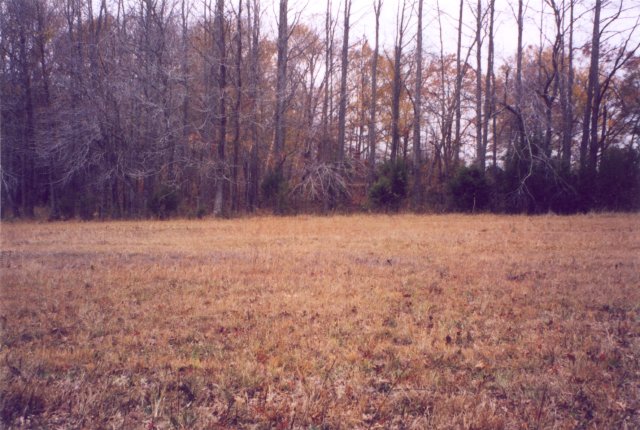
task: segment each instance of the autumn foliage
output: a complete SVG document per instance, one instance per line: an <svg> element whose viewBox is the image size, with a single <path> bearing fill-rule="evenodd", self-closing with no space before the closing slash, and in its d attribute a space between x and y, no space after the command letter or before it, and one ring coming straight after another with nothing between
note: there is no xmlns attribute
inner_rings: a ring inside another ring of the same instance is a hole
<svg viewBox="0 0 640 430"><path fill-rule="evenodd" d="M0 3L1 214L2 218L101 219L191 217L210 215L222 217L248 213L355 212L383 207L428 212L477 210L514 213L571 213L605 210L636 211L639 207L638 157L640 136L638 35L640 26L626 0L607 2L543 1L539 17L520 0L502 11L495 1L460 1L459 15L451 16L432 4L422 13L422 0L378 4L378 15L396 14L396 28L382 28L394 38L381 41L348 29L351 24L378 28L373 11L360 10L352 17L347 2L329 2L326 14L309 14L301 4L280 0L276 6L255 0L214 1L170 0L5 0ZM512 28L521 35L524 23L538 22L535 32L527 27L515 52L494 52L495 29ZM376 173L399 161L406 168L406 193L392 191ZM462 178L490 185L481 206L468 199L475 185ZM459 35L455 49L444 44L442 34L454 29ZM610 29L601 41L599 27ZM277 22L277 31L268 31Z"/></svg>

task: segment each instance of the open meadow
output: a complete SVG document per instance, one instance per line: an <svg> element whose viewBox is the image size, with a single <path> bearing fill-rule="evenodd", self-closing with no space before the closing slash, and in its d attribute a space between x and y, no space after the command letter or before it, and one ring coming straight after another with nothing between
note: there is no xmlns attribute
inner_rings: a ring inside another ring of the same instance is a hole
<svg viewBox="0 0 640 430"><path fill-rule="evenodd" d="M640 215L600 215L569 217L369 215L321 217L260 217L234 220L109 222L2 223L0 265L0 428L104 428L125 429L212 428L291 429L412 428L509 429L640 428Z"/></svg>

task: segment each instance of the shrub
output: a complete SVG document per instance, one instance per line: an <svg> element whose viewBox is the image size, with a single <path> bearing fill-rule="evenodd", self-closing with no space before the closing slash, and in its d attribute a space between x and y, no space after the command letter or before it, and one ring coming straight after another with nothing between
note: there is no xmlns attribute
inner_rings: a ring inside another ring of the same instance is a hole
<svg viewBox="0 0 640 430"><path fill-rule="evenodd" d="M96 212L97 199L95 194L88 190L81 195L79 199L79 209L78 213L81 219L87 221L93 219Z"/></svg>
<svg viewBox="0 0 640 430"><path fill-rule="evenodd" d="M612 147L606 150L602 156L597 177L598 181L597 204L599 208L614 211L628 211L640 208L640 154L636 151L632 149L624 149Z"/></svg>
<svg viewBox="0 0 640 430"><path fill-rule="evenodd" d="M60 218L65 219L70 219L74 217L76 208L75 193L67 189L64 189L64 192L59 195L57 203L59 212Z"/></svg>
<svg viewBox="0 0 640 430"><path fill-rule="evenodd" d="M267 173L261 185L261 189L263 197L268 204L273 208L274 212L279 214L284 213L287 206L288 183L284 176L281 168L278 168Z"/></svg>
<svg viewBox="0 0 640 430"><path fill-rule="evenodd" d="M389 210L389 209L397 211L407 194L408 188L408 170L406 164L401 161L387 161L379 167L376 181L372 185L368 193L369 199L374 208Z"/></svg>
<svg viewBox="0 0 640 430"><path fill-rule="evenodd" d="M473 212L477 210L485 210L489 205L491 194L491 188L483 171L476 166L462 166L448 183L448 188L452 209L464 212Z"/></svg>
<svg viewBox="0 0 640 430"><path fill-rule="evenodd" d="M179 205L179 196L177 190L169 185L164 184L159 186L153 194L148 206L149 210L157 217L163 219L176 213Z"/></svg>

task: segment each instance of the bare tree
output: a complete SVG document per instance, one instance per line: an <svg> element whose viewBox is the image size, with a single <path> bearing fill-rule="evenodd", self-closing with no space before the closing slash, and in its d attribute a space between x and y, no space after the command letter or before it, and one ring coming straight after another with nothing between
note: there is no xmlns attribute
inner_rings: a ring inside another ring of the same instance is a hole
<svg viewBox="0 0 640 430"><path fill-rule="evenodd" d="M341 57L341 72L340 97L338 119L338 160L343 162L345 155L345 129L347 102L347 83L348 65L349 43L349 23L351 11L351 0L345 0L344 11L344 16L343 43Z"/></svg>
<svg viewBox="0 0 640 430"><path fill-rule="evenodd" d="M598 94L599 78L598 74L600 55L599 57L600 43L600 17L602 4L601 0L596 0L594 8L594 17L592 34L590 63L586 96L586 100L583 114L582 135L580 150L580 171L581 179L585 188L589 188L590 178L595 171L595 165L589 165L588 153L591 135L591 121L598 119L597 112L593 116L594 99Z"/></svg>
<svg viewBox="0 0 640 430"><path fill-rule="evenodd" d="M226 73L227 75L226 37L224 13L224 0L217 0L214 18L215 51L217 90L217 96L218 100L216 112L217 126L217 139L218 172L216 180L216 188L213 213L217 216L221 216L223 212L226 169L226 163L225 156L227 115L226 108Z"/></svg>
<svg viewBox="0 0 640 430"><path fill-rule="evenodd" d="M248 166L246 170L247 193L247 206L250 211L255 210L258 202L259 164L259 142L260 140L258 127L260 78L261 74L260 67L260 0L247 0L248 32L250 38L249 69L249 82L248 97L251 105L249 117L251 137L252 142L251 147Z"/></svg>
<svg viewBox="0 0 640 430"><path fill-rule="evenodd" d="M422 78L423 58L423 38L422 33L423 29L422 24L423 4L423 0L418 0L418 16L417 31L416 54L416 73L414 99L413 142L414 160L414 204L417 208L422 202L422 196L423 190L421 178L422 173L421 134L422 108L422 88L423 82Z"/></svg>
<svg viewBox="0 0 640 430"><path fill-rule="evenodd" d="M369 143L369 174L368 176L369 184L373 183L375 175L376 149L377 136L376 135L377 88L378 63L379 49L379 22L382 5L382 0L374 0L375 24L375 44L371 62L371 88L370 115L368 131Z"/></svg>
<svg viewBox="0 0 640 430"><path fill-rule="evenodd" d="M454 101L455 103L455 130L454 149L456 160L458 156L461 143L461 119L462 115L461 100L463 74L463 68L461 62L462 35L464 0L460 0L457 33L456 69L456 80ZM466 60L465 62L465 68L466 66Z"/></svg>
<svg viewBox="0 0 640 430"><path fill-rule="evenodd" d="M333 55L333 50L334 36L336 23L331 15L332 1L327 0L326 6L325 19L324 51L325 57L324 65L325 65L323 85L322 128L322 136L319 141L318 156L318 161L326 161L329 157L331 141L331 132L330 128L333 114L332 103Z"/></svg>
<svg viewBox="0 0 640 430"><path fill-rule="evenodd" d="M494 116L495 94L495 89L493 88L494 72L494 29L495 7L495 0L490 0L488 5L489 9L488 14L489 24L487 62L487 67L485 79L484 119L483 124L481 156L479 160L479 166L483 172L486 168L486 152L488 147L489 123ZM493 165L495 166L496 162L494 153Z"/></svg>
<svg viewBox="0 0 640 430"><path fill-rule="evenodd" d="M238 4L236 20L236 26L235 40L236 44L235 61L235 101L233 111L233 125L234 129L233 140L233 159L231 169L231 212L237 212L239 208L238 175L241 129L241 109L243 85L242 78L242 40L243 36L242 17L242 8L243 10L242 0L238 0Z"/></svg>
<svg viewBox="0 0 640 430"><path fill-rule="evenodd" d="M475 123L476 133L476 160L481 170L484 172L486 155L486 147L482 146L484 142L482 134L483 129L482 112L482 42L483 16L481 0L477 0L476 17L476 93L475 97L476 107L476 119Z"/></svg>
<svg viewBox="0 0 640 430"><path fill-rule="evenodd" d="M568 47L566 48L567 54L565 54L565 44L563 39L561 59L561 66L562 70L561 81L562 89L561 87L562 121L562 142L561 151L562 169L565 174L569 173L571 162L571 151L573 135L573 127L574 123L573 116L573 97L574 75L573 62L574 6L574 0L569 0L569 38ZM566 12L563 0L563 19ZM568 55L568 64L565 65L565 59Z"/></svg>
<svg viewBox="0 0 640 430"><path fill-rule="evenodd" d="M274 151L273 153L276 170L280 171L282 167L282 156L284 149L286 128L285 123L286 86L287 78L288 46L289 37L288 16L288 0L280 0L279 7L278 35L277 44L277 63L276 86L276 99L274 123Z"/></svg>
<svg viewBox="0 0 640 430"><path fill-rule="evenodd" d="M403 39L407 29L408 21L406 18L406 1L403 0L402 5L398 4L398 10L396 20L396 33L394 47L392 95L392 134L391 159L393 162L397 161L400 139L399 121L400 119L400 104L402 85L403 81L401 68L403 45Z"/></svg>

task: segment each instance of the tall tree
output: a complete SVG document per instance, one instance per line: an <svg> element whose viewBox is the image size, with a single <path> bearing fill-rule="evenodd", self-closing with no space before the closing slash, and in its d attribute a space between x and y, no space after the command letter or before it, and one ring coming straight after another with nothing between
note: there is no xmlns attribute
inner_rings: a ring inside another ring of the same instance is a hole
<svg viewBox="0 0 640 430"><path fill-rule="evenodd" d="M461 55L462 43L463 12L464 10L464 0L460 0L459 7L459 13L457 29L457 39L456 62L456 79L454 100L455 106L455 128L454 149L456 162L459 153L459 149L461 145L461 133L462 103L461 99L462 91L463 71Z"/></svg>
<svg viewBox="0 0 640 430"><path fill-rule="evenodd" d="M182 51L181 60L181 76L184 94L182 104L182 144L177 149L177 154L172 153L172 165L175 158L182 159L185 145L189 132L189 116L190 102L189 84L190 74L188 52L189 54L189 6L186 0L181 0L181 47ZM174 179L178 174L178 163L171 167Z"/></svg>
<svg viewBox="0 0 640 430"><path fill-rule="evenodd" d="M482 137L482 150L480 155L479 164L483 172L486 168L486 153L488 146L489 124L494 115L495 91L492 84L494 77L494 29L495 7L495 0L489 0L489 6L488 16L489 22L487 62L487 67L485 79L484 119ZM495 167L495 159L494 164Z"/></svg>
<svg viewBox="0 0 640 430"><path fill-rule="evenodd" d="M421 131L422 111L422 89L423 81L422 77L423 59L423 28L422 24L423 12L423 0L418 0L418 15L416 51L416 73L414 99L413 141L414 161L414 204L417 208L422 202L422 194L423 190L421 177L422 173L421 165L422 165Z"/></svg>
<svg viewBox="0 0 640 430"><path fill-rule="evenodd" d="M520 111L521 102L523 94L522 89L522 74L523 40L524 17L523 12L523 0L518 0L517 25L517 41L516 64L516 98L515 102L517 110Z"/></svg>
<svg viewBox="0 0 640 430"><path fill-rule="evenodd" d="M516 91L515 110L516 120L518 124L518 143L516 152L520 158L525 150L526 135L525 137L524 122L522 116L522 99L523 95L522 76L523 46L524 11L523 10L523 0L518 0L517 25L517 30L518 34L517 41L516 64L516 83L515 81Z"/></svg>
<svg viewBox="0 0 640 430"><path fill-rule="evenodd" d="M369 184L373 183L375 175L376 149L377 138L376 133L377 94L378 89L377 86L378 64L379 48L379 40L380 14L382 6L382 0L375 0L373 4L375 16L375 44L371 62L371 87L370 110L370 114L368 131L369 145L369 173L368 178Z"/></svg>
<svg viewBox="0 0 640 430"><path fill-rule="evenodd" d="M216 112L217 127L218 167L218 172L216 180L216 191L214 201L214 215L219 216L223 213L226 166L225 156L227 115L226 108L226 66L227 59L226 54L226 39L224 11L224 0L217 0L214 19L216 79L217 81L217 95L218 100Z"/></svg>
<svg viewBox="0 0 640 430"><path fill-rule="evenodd" d="M347 98L348 98L347 91L348 58L349 50L349 23L351 11L351 0L345 0L344 11L344 16L343 43L341 55L341 71L340 94L338 121L338 160L343 162L345 155L345 130L346 120Z"/></svg>
<svg viewBox="0 0 640 430"><path fill-rule="evenodd" d="M260 0L247 0L248 32L250 38L248 98L251 106L249 115L251 139L251 148L246 176L247 188L247 206L250 211L254 211L257 207L258 199L259 167L259 145L260 139L258 125L258 118L260 109L258 104L259 100L260 78L261 74L260 65Z"/></svg>
<svg viewBox="0 0 640 430"><path fill-rule="evenodd" d="M238 6L236 20L236 30L235 39L236 43L235 62L235 101L233 115L234 128L233 143L233 156L231 182L231 208L232 212L237 212L239 208L238 175L241 129L241 108L243 87L242 76L242 58L243 48L242 41L243 37L242 16L243 5L242 0L238 0Z"/></svg>
<svg viewBox="0 0 640 430"><path fill-rule="evenodd" d="M476 17L476 100L476 119L475 123L476 129L476 160L480 169L484 171L485 167L486 153L486 149L483 145L484 142L482 134L483 129L482 112L482 31L483 27L482 24L483 20L481 0L477 0Z"/></svg>
<svg viewBox="0 0 640 430"><path fill-rule="evenodd" d="M582 135L580 149L580 175L583 187L583 193L587 194L591 192L591 181L595 173L596 166L589 163L588 151L590 146L594 146L593 137L597 140L597 126L598 116L596 111L594 115L594 99L597 95L599 91L599 78L598 74L599 70L600 52L600 17L602 4L602 0L596 0L593 11L594 15L591 45L591 52L585 105L583 114ZM596 123L592 127L592 122ZM592 134L594 128L596 132Z"/></svg>
<svg viewBox="0 0 640 430"><path fill-rule="evenodd" d="M397 161L397 157L400 143L400 131L399 127L400 115L400 103L403 80L401 66L402 61L403 41L405 33L407 29L408 22L406 19L406 0L402 0L402 5L398 4L398 10L396 18L396 31L394 47L393 72L392 93L392 134L391 159L393 162Z"/></svg>
<svg viewBox="0 0 640 430"><path fill-rule="evenodd" d="M562 169L565 174L569 173L571 162L571 151L573 135L573 91L574 79L573 58L574 10L574 0L569 0L569 38L566 55L564 49L565 44L563 43L563 51L561 56L563 72L561 82L563 83L562 92L562 142L561 155ZM563 15L566 14L563 0ZM568 63L565 66L565 57Z"/></svg>
<svg viewBox="0 0 640 430"><path fill-rule="evenodd" d="M278 35L277 44L277 60L275 105L273 158L275 163L275 168L280 174L282 167L282 155L284 150L286 129L285 122L286 87L287 79L288 47L289 36L288 17L288 0L280 0L279 7Z"/></svg>
<svg viewBox="0 0 640 430"><path fill-rule="evenodd" d="M332 0L327 0L326 6L325 17L324 52L325 56L324 67L325 65L323 85L322 126L322 136L319 141L318 154L318 161L326 161L329 157L331 141L331 132L330 128L332 115L332 90L333 68L333 48L335 27L335 23L332 16Z"/></svg>

